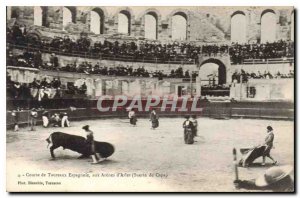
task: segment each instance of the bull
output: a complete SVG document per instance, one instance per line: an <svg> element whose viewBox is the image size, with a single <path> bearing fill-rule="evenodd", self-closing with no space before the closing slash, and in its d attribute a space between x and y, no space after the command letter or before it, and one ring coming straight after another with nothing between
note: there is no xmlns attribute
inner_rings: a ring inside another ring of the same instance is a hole
<svg viewBox="0 0 300 198"><path fill-rule="evenodd" d="M85 138L81 136L73 135L61 132L53 132L46 140L48 143L48 147L50 143L51 144L50 148L50 152L52 159L55 159L54 150L60 147L63 147L63 149L68 149L79 153L82 155L78 158L86 158L90 156L91 154L91 147L86 144L86 140ZM105 142L101 142L95 141L95 151L100 154L102 158L106 158L110 156L114 153L114 147L112 144Z"/></svg>

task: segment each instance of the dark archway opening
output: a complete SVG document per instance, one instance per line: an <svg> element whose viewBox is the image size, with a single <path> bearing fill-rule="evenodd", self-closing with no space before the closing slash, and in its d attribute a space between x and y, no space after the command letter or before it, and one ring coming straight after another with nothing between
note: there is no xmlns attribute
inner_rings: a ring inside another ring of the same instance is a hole
<svg viewBox="0 0 300 198"><path fill-rule="evenodd" d="M202 66L208 63L213 63L217 65L218 65L218 84L221 85L226 84L226 67L223 62L217 59L213 59L213 58L202 62L200 65L200 69L201 71L201 66Z"/></svg>
<svg viewBox="0 0 300 198"><path fill-rule="evenodd" d="M41 6L42 12L42 26L47 27L49 27L48 16L48 7L46 6Z"/></svg>

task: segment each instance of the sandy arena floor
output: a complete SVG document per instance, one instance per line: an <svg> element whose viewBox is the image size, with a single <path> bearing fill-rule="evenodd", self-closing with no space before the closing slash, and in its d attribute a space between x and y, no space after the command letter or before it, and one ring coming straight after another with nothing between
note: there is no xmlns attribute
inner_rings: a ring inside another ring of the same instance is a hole
<svg viewBox="0 0 300 198"><path fill-rule="evenodd" d="M236 190L232 183L234 178L232 148L250 147L262 143L266 134L266 126L271 125L274 129L275 136L274 147L271 153L280 165L294 164L294 130L292 121L255 120L247 119L217 120L206 118L199 118L198 137L194 138L197 142L192 145L184 145L182 123L185 119L175 118L160 118L160 127L156 130L150 130L150 123L148 119L139 119L136 127L132 127L127 119L110 119L72 122L70 128L47 128L37 127L36 131L32 132L25 128L18 132L7 131L7 190L36 191L201 191L209 191L213 192L222 191L229 191L240 192L246 190ZM52 132L57 131L84 136L85 132L80 128L86 124L90 125L96 140L110 142L115 146L116 151L108 160L97 165L90 165L91 159L76 159L80 154L59 148L55 152L57 158L54 162L50 160L50 153L45 140ZM263 173L270 165L264 167L239 168L240 179L249 179L254 178ZM78 178L68 174L75 174L89 173L89 177ZM47 173L67 174L67 176L51 177ZM41 182L43 184L27 185L28 181ZM62 184L53 185L46 184L46 181L59 182ZM34 176L33 174L43 174L47 176Z"/></svg>

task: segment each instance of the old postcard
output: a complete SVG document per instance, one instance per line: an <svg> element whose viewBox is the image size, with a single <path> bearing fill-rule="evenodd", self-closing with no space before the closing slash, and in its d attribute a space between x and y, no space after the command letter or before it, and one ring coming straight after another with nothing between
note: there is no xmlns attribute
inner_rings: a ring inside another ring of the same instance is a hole
<svg viewBox="0 0 300 198"><path fill-rule="evenodd" d="M8 192L294 192L295 147L294 118L294 56L294 7L255 6L243 7L179 7L173 6L129 7L94 6L7 6L6 35L6 179Z"/></svg>

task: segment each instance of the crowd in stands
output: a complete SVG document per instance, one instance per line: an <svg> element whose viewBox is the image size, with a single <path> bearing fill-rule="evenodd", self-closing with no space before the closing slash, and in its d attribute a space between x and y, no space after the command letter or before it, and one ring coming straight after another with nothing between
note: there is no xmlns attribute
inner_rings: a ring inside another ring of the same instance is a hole
<svg viewBox="0 0 300 198"><path fill-rule="evenodd" d="M243 45L235 43L229 48L229 52L231 59L232 64L243 64L244 59L262 59L264 60L274 58L281 58L294 57L294 43L292 42L288 42L280 40L280 41L275 42L271 43L259 44L245 44Z"/></svg>
<svg viewBox="0 0 300 198"><path fill-rule="evenodd" d="M201 47L186 43L181 43L175 42L166 44L162 44L156 41L143 41L137 44L137 42L113 41L104 40L103 42L95 42L93 45L86 33L82 33L79 39L75 40L71 39L69 36L59 37L55 36L51 41L41 40L35 37L26 36L27 31L22 31L19 26L14 26L11 28L7 28L7 42L19 45L24 45L38 48L40 50L50 50L58 53L81 54L86 54L98 58L108 59L113 57L118 58L126 58L131 61L143 61L147 59L153 62L160 62L162 63L172 61L183 61L193 63L198 59L198 55L200 52ZM207 48L206 51L209 52L211 48Z"/></svg>
<svg viewBox="0 0 300 198"><path fill-rule="evenodd" d="M9 47L7 47L6 54L6 62L7 66L15 66L33 68L37 68L37 69L41 68L54 70L58 70L59 68L59 64L58 57L53 53L51 54L50 59L49 61L43 61L41 51L35 51L37 52L27 50L21 54L13 54L13 53Z"/></svg>
<svg viewBox="0 0 300 198"><path fill-rule="evenodd" d="M230 53L229 54L233 64L242 64L245 59L266 59L275 58L294 57L294 43L281 40L273 43L257 44L242 44L234 43L231 45L218 45L214 44L198 46L191 43L183 43L175 42L162 44L160 41L145 41L135 42L117 41L119 40L111 41L105 40L102 42L98 41L92 44L86 33L82 33L79 39L75 40L71 39L69 36L59 37L55 36L51 41L42 40L37 37L27 35L26 27L16 25L11 28L7 28L7 41L14 44L35 47L35 50L45 50L58 53L83 54L96 58L108 59L115 58L122 58L125 60L138 62L140 61L149 62L167 63L170 61L183 61L186 63L198 63L198 55L216 56Z"/></svg>
<svg viewBox="0 0 300 198"><path fill-rule="evenodd" d="M26 27L16 25L11 28L7 28L7 41L19 45L24 45L34 47L38 50L49 50L56 53L83 54L92 55L90 57L108 59L121 57L128 60L137 62L142 61L152 60L153 62L166 63L170 61L179 61L184 60L185 62L196 63L198 62L198 55L202 55L215 56L229 53L233 64L242 64L245 59L266 59L275 58L294 57L294 43L281 40L273 43L257 44L242 44L234 43L230 46L226 45L207 45L199 46L189 43L183 43L175 42L162 44L160 41L142 41L138 43L133 41L129 42L116 40L112 41L105 40L102 42L98 41L93 44L86 33L82 33L79 39L75 40L71 39L69 36L59 37L55 36L51 41L42 40L37 37L27 35Z"/></svg>
<svg viewBox="0 0 300 198"><path fill-rule="evenodd" d="M25 45L29 42L35 42L33 41L29 41L27 38L27 30L25 25L15 25L10 28L7 25L6 32L6 38L8 42L12 42L19 45Z"/></svg>
<svg viewBox="0 0 300 198"><path fill-rule="evenodd" d="M6 62L7 66L15 66L33 68L39 68L43 63L42 59L42 55L40 51L35 52L27 51L27 50L21 54L17 54L19 55L13 54L13 52L8 48L7 47L6 54Z"/></svg>
<svg viewBox="0 0 300 198"><path fill-rule="evenodd" d="M25 99L32 98L28 84L24 83L21 83L12 81L10 76L7 76L6 79L7 79L6 82L7 98L16 99Z"/></svg>
<svg viewBox="0 0 300 198"><path fill-rule="evenodd" d="M90 48L93 53L99 53L110 56L116 55L125 57L127 56L132 57L133 61L143 60L144 59L157 60L157 62L167 62L170 60L184 60L189 62L194 63L194 61L198 59L198 55L200 52L200 48L195 46L188 43L180 43L176 42L172 43L164 44L154 41L153 42L147 41L142 41L138 44L135 42L122 42L116 41L112 42L105 40L103 43L99 42L94 43L94 46Z"/></svg>
<svg viewBox="0 0 300 198"><path fill-rule="evenodd" d="M272 75L268 70L268 72L266 71L263 73L262 74L259 70L258 73L251 72L251 73L246 72L243 70L240 71L242 72L234 72L232 76L232 82L240 83L241 79L243 81L241 82L246 82L250 79L271 79L288 78L294 78L294 71L290 70L291 71L287 74L282 74L278 71L277 73Z"/></svg>
<svg viewBox="0 0 300 198"><path fill-rule="evenodd" d="M36 98L40 97L40 93L42 93L43 97L39 99L44 99L49 98L50 94L49 89L54 89L58 90L61 89L61 84L59 80L60 79L53 79L53 81L49 83L48 83L46 79L40 82L41 81L34 79L35 80L31 83L23 83L12 81L10 76L8 74L7 77L7 84L6 82L7 90L7 96L8 98L17 99L25 99ZM60 92L56 92L55 98L60 97ZM33 94L32 89L34 89L39 90L34 94Z"/></svg>
<svg viewBox="0 0 300 198"><path fill-rule="evenodd" d="M72 55L77 54L88 54L91 58L108 59L115 57L122 57L134 62L145 61L163 63L167 63L171 60L183 60L192 63L198 63L199 55L208 56L230 55L232 64L243 64L244 60L259 59L264 60L274 58L283 58L294 57L294 43L281 40L273 43L257 44L242 44L234 43L231 45L222 45L210 44L199 46L192 43L185 43L173 42L164 44L158 41L112 41L106 40L93 43L91 41L86 33L82 33L79 39L75 40L66 35L63 37L55 37L49 40L44 40L34 36L28 36L26 26L22 25L20 26L16 25L11 28L7 28L7 42L13 44L20 46L26 46L26 50L21 54L13 54L9 46L7 48L7 65L51 70L103 75L112 76L154 77L161 78L196 78L197 73L185 70L180 66L176 69L171 70L170 73L164 73L163 70L149 71L143 67L134 68L131 66L120 66L111 67L97 63L94 65L90 62L85 62L68 64L64 66L59 65L59 61L56 54ZM58 78L49 83L46 79L40 81L36 80L30 84L14 82L8 78L7 89L10 96L15 99L26 98L32 96L31 89L43 90L43 98L50 97L46 89L65 90L67 94L85 94L87 89L85 83L80 87L76 87L72 83L63 88ZM246 82L250 79L294 78L294 74L292 70L289 74L284 74L278 73L273 75L268 72L260 73L248 73L242 70L240 73L236 72L232 75L232 82ZM51 52L50 60L47 62L43 61L42 52ZM213 87L204 87L203 90L209 89L212 90L221 88L214 84ZM59 90L56 97L61 95Z"/></svg>
<svg viewBox="0 0 300 198"><path fill-rule="evenodd" d="M65 67L61 67L60 70L63 71L74 72L90 74L96 74L112 76L130 76L137 77L170 78L188 78L192 77L194 78L198 75L194 72L190 73L189 70L183 71L182 67L180 65L176 70L172 69L170 73L168 74L164 73L162 70L150 71L146 70L143 65L135 69L131 66L125 66L127 67L120 65L115 67L111 67L103 66L98 63L94 65L91 64L91 62L83 62L78 65L75 63L71 64L67 64Z"/></svg>
<svg viewBox="0 0 300 198"><path fill-rule="evenodd" d="M47 81L47 78L44 78L42 81L35 79L34 79L32 83L29 84L29 87L32 88L38 89L41 88L49 88L60 89L61 87L61 81L57 78L53 78L53 79L50 83L48 79Z"/></svg>
<svg viewBox="0 0 300 198"><path fill-rule="evenodd" d="M69 84L66 88L62 85L60 80L57 78L53 78L53 80L51 81L45 77L42 81L35 79L30 83L23 83L12 81L10 76L7 73L7 80L6 85L7 93L7 97L13 99L35 99L42 100L46 99L61 98L63 93L65 94L78 95L85 95L85 94L87 90L87 86L84 84L79 87L74 86L73 84ZM64 91L62 94L62 90Z"/></svg>
<svg viewBox="0 0 300 198"><path fill-rule="evenodd" d="M31 68L35 68L49 70L62 71L82 73L91 74L96 74L112 76L122 76L145 77L170 78L189 78L191 77L196 78L197 74L194 72L190 73L188 70L184 71L180 65L176 70L173 69L168 75L161 70L157 70L153 72L147 70L142 66L135 69L131 66L124 66L120 65L116 67L109 67L101 65L98 62L94 65L90 62L85 61L78 64L77 63L69 64L60 68L58 58L53 52L50 57L50 61L46 62L43 62L40 51L34 52L30 51L26 51L22 54L18 55L14 55L8 48L7 51L7 65L12 66L18 66Z"/></svg>
<svg viewBox="0 0 300 198"><path fill-rule="evenodd" d="M227 45L218 45L214 44L216 45L204 45L202 46L202 50L199 51L202 53L199 53L210 57L211 56L224 55L228 54L229 46ZM199 48L201 49L200 45Z"/></svg>

